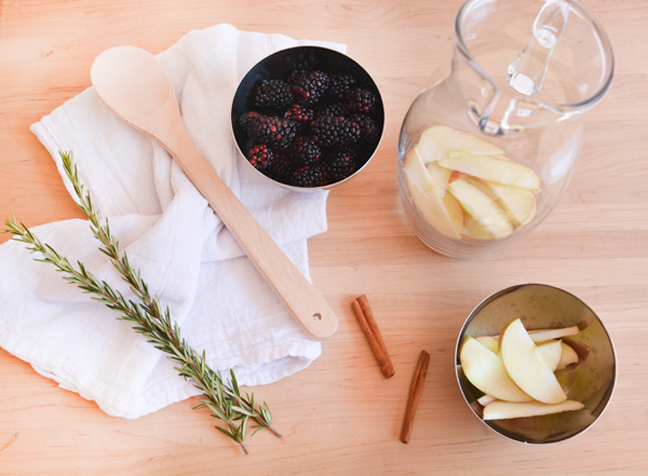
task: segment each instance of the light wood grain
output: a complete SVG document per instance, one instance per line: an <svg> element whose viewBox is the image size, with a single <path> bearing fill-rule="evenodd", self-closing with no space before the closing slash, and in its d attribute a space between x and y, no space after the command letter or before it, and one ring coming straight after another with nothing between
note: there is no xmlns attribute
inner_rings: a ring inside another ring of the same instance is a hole
<svg viewBox="0 0 648 476"><path fill-rule="evenodd" d="M646 34L648 3L643 0L582 0L601 21L613 44L616 62L614 83L607 97L585 117L585 141L574 180L560 205L532 234L499 252L476 260L452 260L429 251L410 232L398 198L395 174L397 136L406 110L426 78L450 55L453 18L462 0L357 1L241 0L113 0L25 0L0 2L0 217L9 217L12 211L29 226L80 216L63 185L50 156L29 131L30 125L90 85L90 64L101 51L127 43L159 54L189 31L227 22L241 29L348 44L348 53L371 73L382 93L386 108L386 132L377 155L357 178L332 191L327 202L329 231L308 240L312 280L340 318L338 332L323 345L323 354L307 369L272 385L254 388L255 395L269 403L283 440L261 432L249 440L250 457L214 431L207 413L190 410L196 401L184 401L134 421L109 417L87 401L35 373L29 365L0 349L0 475L148 475L267 474L378 475L382 474L505 475L644 475L648 466L648 249L648 122L644 110L648 100L648 44ZM465 318L478 302L500 288L528 281L560 286L584 299L601 316L616 345L620 372L611 406L591 430L568 442L543 448L513 444L487 430L466 407L455 380L453 363L455 340ZM363 293L368 297L396 371L395 377L385 380L353 313L350 302ZM422 349L432 354L409 445L398 441L414 367Z"/></svg>

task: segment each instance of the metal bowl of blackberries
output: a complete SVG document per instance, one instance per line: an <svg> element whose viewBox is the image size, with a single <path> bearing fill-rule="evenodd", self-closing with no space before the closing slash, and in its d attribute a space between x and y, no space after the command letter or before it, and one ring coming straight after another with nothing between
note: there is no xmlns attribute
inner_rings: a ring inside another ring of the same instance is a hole
<svg viewBox="0 0 648 476"><path fill-rule="evenodd" d="M247 163L266 178L283 187L294 190L327 189L347 181L359 173L369 162L377 150L383 134L385 121L384 106L378 88L367 72L356 62L344 54L323 47L303 46L279 51L263 59L248 72L239 85L233 100L231 118L235 140Z"/></svg>

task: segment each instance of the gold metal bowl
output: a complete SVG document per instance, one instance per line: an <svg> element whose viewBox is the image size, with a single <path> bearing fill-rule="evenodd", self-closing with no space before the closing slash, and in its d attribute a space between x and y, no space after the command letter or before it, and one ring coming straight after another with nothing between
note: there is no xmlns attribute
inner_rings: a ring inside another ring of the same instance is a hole
<svg viewBox="0 0 648 476"><path fill-rule="evenodd" d="M465 322L458 337L455 353L456 375L463 396L470 409L481 422L496 433L508 439L525 444L547 444L565 441L586 431L601 417L608 405L614 392L617 376L617 361L613 343L603 324L593 310L577 297L559 288L541 284L525 284L510 287L494 293L483 301L474 309ZM556 328L579 326L580 332L576 335L562 340L573 347L579 356L579 364L556 372L559 381L568 394L568 398L582 402L586 406L581 410L542 416L499 420L483 420L483 408L476 400L484 394L467 380L462 371L459 356L461 343L468 336L499 335L504 326L519 317L527 329Z"/></svg>

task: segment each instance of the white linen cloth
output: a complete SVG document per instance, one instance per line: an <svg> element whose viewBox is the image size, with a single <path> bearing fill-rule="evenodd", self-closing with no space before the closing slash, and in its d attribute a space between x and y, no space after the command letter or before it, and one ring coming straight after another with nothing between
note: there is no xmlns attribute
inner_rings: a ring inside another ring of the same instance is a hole
<svg viewBox="0 0 648 476"><path fill-rule="evenodd" d="M30 128L55 159L69 192L74 195L60 162L59 151L72 151L80 178L102 216L108 218L112 232L132 263L181 327L183 336L199 353L205 348L208 364L226 377L233 368L240 385L256 385L274 382L308 366L321 352L320 342L311 339L291 317L204 199L164 149L147 136L129 127L106 107L91 88L62 105ZM36 371L58 382L61 386L97 403L109 415L133 419L200 392L180 376L165 355L132 330L130 323L116 319L119 315L65 281L52 265L34 261L24 244L11 240L0 247L0 346L32 365ZM271 35L239 31L226 24L191 32L157 58L171 78L187 130L196 147L308 279L307 238L326 231L326 191L288 192L255 176L237 150L230 128L230 108L236 87L247 71L265 56L283 48L307 44L324 46L344 52L344 45L292 39L278 34ZM80 261L92 272L129 296L131 292L102 253L85 220L71 220L34 227L32 232L74 263Z"/></svg>

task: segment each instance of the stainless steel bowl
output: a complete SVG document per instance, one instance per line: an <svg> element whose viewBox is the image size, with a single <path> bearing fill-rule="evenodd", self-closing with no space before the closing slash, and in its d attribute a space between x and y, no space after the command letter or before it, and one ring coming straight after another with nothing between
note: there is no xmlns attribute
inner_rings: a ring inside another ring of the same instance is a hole
<svg viewBox="0 0 648 476"><path fill-rule="evenodd" d="M254 110L253 93L257 83L262 79L286 79L295 63L301 62L305 59L316 66L312 67L330 74L338 72L345 72L352 73L358 81L358 85L373 92L377 98L376 110L370 116L375 120L379 133L379 139L369 147L365 147L359 151L359 164L357 170L351 175L342 180L319 187L299 187L277 181L261 173L247 161L246 162L254 171L267 180L287 189L301 191L319 189L328 189L346 182L359 174L368 164L375 154L382 139L385 123L385 116L384 107L380 93L375 83L366 70L348 56L333 50L321 47L311 46L300 46L279 51L265 58L255 65L243 78L237 89L232 103L231 116L232 131L239 149L243 155L246 147L247 135L239 123L240 116L246 112Z"/></svg>
<svg viewBox="0 0 648 476"><path fill-rule="evenodd" d="M545 444L561 442L579 435L589 428L601 417L608 405L614 392L617 375L617 361L613 343L603 324L591 308L578 298L564 290L551 286L539 284L525 284L510 287L494 293L479 304L465 321L458 338L455 353L456 374L461 391L468 406L479 420L496 433L513 441L529 444ZM580 361L576 367L556 372L557 377L568 393L569 398L583 403L585 408L578 411L535 417L483 421L482 416L482 407L476 400L483 394L466 379L462 372L459 357L460 346L466 336L498 335L505 325L519 317L527 329L556 328L578 326L581 331L575 336L563 339L579 354Z"/></svg>

